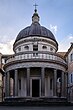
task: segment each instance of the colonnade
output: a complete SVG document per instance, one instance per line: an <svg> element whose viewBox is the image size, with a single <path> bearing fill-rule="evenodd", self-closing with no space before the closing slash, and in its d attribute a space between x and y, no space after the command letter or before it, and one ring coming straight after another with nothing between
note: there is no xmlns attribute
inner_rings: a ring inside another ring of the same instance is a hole
<svg viewBox="0 0 73 110"><path fill-rule="evenodd" d="M5 75L5 97L9 97L10 95L10 72L8 71ZM43 66L41 69L41 96L45 96L45 69ZM13 96L18 96L18 69L17 69L15 70L14 71L14 88L13 86L14 90L13 89L14 92ZM53 96L57 96L57 69L53 69ZM30 68L26 68L27 72L26 81L26 87L27 91L26 89L27 93L26 91L27 95L25 96L30 96ZM65 85L64 81L65 83L64 78L64 73L65 72L61 71L61 96L64 96Z"/></svg>

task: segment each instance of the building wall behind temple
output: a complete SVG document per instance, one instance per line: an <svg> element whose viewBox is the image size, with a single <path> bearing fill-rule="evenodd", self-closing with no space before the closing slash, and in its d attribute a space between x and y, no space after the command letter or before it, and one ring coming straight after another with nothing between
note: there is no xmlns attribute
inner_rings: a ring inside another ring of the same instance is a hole
<svg viewBox="0 0 73 110"><path fill-rule="evenodd" d="M69 77L69 80L71 80L71 76L70 78L71 74L73 74L73 48L72 48L67 57L68 61L68 71L69 75L68 73ZM73 76L72 79L73 81Z"/></svg>
<svg viewBox="0 0 73 110"><path fill-rule="evenodd" d="M73 101L73 48L72 47L73 43L69 49L71 50L68 52L68 54L66 58L68 63L68 97L70 101Z"/></svg>
<svg viewBox="0 0 73 110"><path fill-rule="evenodd" d="M71 63L71 54L73 54L73 48L72 48L68 55L68 64Z"/></svg>

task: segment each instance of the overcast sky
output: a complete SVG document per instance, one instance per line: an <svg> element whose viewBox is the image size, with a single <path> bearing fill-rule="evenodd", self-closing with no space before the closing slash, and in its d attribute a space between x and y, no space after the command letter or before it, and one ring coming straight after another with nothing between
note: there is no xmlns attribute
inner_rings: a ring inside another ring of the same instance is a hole
<svg viewBox="0 0 73 110"><path fill-rule="evenodd" d="M37 10L40 17L40 24L44 26L53 32L57 41L59 45L59 50L57 51L67 51L69 47L71 42L73 42L73 0L0 0L0 52L4 54L9 54L13 53L12 47L14 42L16 38L16 37L20 31L21 30L26 27L30 25L31 25L32 21L32 16L34 12L34 6L33 6L35 3L38 4Z"/></svg>

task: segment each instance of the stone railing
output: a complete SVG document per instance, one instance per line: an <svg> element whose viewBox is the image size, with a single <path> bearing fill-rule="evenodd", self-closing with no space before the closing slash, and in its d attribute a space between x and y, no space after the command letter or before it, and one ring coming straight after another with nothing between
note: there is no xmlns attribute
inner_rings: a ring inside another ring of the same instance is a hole
<svg viewBox="0 0 73 110"><path fill-rule="evenodd" d="M39 60L45 60L49 61L47 60L54 61L61 62L65 64L66 64L65 60L57 54L56 53L42 52L25 52L27 53L22 53L13 55L9 57L6 61L6 64L13 61L24 60L34 60L32 59Z"/></svg>

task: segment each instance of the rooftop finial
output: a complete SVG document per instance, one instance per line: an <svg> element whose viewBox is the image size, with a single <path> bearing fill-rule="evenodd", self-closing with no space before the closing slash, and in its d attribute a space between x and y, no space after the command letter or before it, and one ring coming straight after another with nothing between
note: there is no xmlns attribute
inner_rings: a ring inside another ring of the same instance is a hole
<svg viewBox="0 0 73 110"><path fill-rule="evenodd" d="M35 8L35 10L34 10L36 14L37 10L37 6L38 6L35 2L35 5L33 5Z"/></svg>
<svg viewBox="0 0 73 110"><path fill-rule="evenodd" d="M35 8L34 12L35 11L32 17L32 23L37 22L39 22L39 16L37 12L37 6L38 6L35 2L35 5L33 5Z"/></svg>

